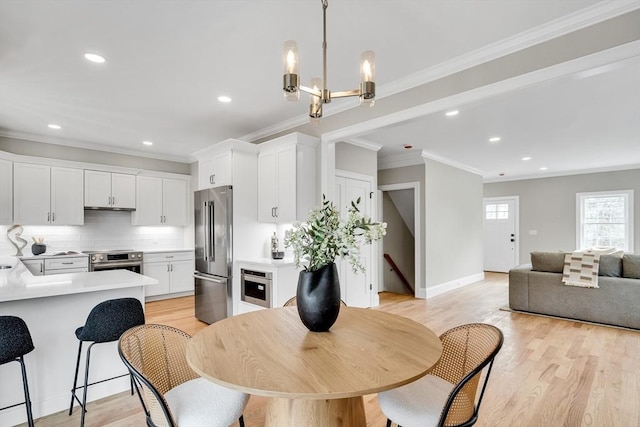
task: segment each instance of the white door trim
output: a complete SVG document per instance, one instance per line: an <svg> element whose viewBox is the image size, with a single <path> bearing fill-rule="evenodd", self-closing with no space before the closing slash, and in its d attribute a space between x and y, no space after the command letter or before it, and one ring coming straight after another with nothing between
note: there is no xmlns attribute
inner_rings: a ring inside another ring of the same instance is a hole
<svg viewBox="0 0 640 427"><path fill-rule="evenodd" d="M509 200L513 200L515 203L515 255L516 265L520 264L520 241L521 243L520 234L521 234L519 220L519 196L516 195L512 196L488 197L483 197L483 208L485 202L499 202ZM483 211L483 224L484 222L484 213Z"/></svg>
<svg viewBox="0 0 640 427"><path fill-rule="evenodd" d="M413 189L414 193L414 226L415 232L414 245L415 261L414 282L415 286L414 295L417 298L426 298L426 289L421 286L420 277L420 272L424 267L424 263L421 257L421 229L420 225L421 221L421 209L420 186L420 182L407 182L405 183L382 185L378 186L378 190L383 191L388 191L409 189ZM380 212L382 209L382 198L379 198L378 202Z"/></svg>

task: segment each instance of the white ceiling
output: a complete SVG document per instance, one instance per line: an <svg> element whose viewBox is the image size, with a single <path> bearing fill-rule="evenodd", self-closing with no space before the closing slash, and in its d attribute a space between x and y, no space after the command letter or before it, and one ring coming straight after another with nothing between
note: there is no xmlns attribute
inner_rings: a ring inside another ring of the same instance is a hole
<svg viewBox="0 0 640 427"><path fill-rule="evenodd" d="M303 82L321 73L321 9L320 0L228 0L194 1L132 0L112 1L0 0L0 135L191 162L193 153L230 137L252 141L306 124L306 96L298 103L286 103L282 96L282 43L290 38L298 41ZM379 130L369 126L352 132L358 140L382 145L380 159L406 156L402 144L412 144L415 151L472 170L491 180L501 173L509 177L640 164L640 49L635 44L622 55L597 58L595 75L578 79L570 66L563 74L466 99L461 105L447 105L461 110L456 118L446 118L441 111L428 111L415 118L399 114L397 119L382 120ZM330 0L328 11L328 80L333 91L357 88L359 52L368 49L376 50L378 99L372 111L385 111L385 101L404 87L426 83L421 77L464 58L478 57L479 52L508 53L523 40L535 40L535 35L556 36L640 8L640 1L550 0L492 0L472 2L464 0ZM335 131L341 115L346 121L354 100L335 100L325 111L324 123L309 132ZM107 64L91 64L81 57L87 50L105 55ZM217 103L218 94L233 97L231 104ZM497 145L486 142L495 133L503 139ZM49 123L61 124L62 130L47 129ZM154 140L154 147L143 147L142 140ZM522 156L532 156L532 160L523 163Z"/></svg>

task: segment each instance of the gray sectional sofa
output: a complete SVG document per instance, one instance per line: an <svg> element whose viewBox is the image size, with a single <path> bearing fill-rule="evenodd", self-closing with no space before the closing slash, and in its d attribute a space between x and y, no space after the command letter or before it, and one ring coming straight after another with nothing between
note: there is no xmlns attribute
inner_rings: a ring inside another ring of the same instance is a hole
<svg viewBox="0 0 640 427"><path fill-rule="evenodd" d="M602 255L600 258L598 283L600 288L586 288L563 285L562 280L565 253L559 252L531 252L531 263L515 267L509 271L509 305L510 309L633 328L640 329L640 254L629 254L622 257L613 255Z"/></svg>

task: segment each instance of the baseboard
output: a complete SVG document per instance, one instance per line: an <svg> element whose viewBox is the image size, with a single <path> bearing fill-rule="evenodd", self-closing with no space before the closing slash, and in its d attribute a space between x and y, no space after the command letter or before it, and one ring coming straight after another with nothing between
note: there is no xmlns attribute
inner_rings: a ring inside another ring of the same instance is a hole
<svg viewBox="0 0 640 427"><path fill-rule="evenodd" d="M425 289L425 298L430 298L453 290L478 282L484 280L484 272L460 278L434 286Z"/></svg>

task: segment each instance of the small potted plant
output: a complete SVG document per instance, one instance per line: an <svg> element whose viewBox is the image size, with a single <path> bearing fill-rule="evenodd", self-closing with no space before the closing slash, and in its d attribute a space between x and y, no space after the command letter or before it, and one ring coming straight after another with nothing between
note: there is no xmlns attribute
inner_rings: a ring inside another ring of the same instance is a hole
<svg viewBox="0 0 640 427"><path fill-rule="evenodd" d="M351 202L346 221L341 220L340 213L333 203L323 196L322 207L311 210L307 222L295 224L285 235L285 247L292 247L295 265L303 268L299 276L297 291L297 307L302 321L308 329L318 332L328 330L337 318L340 306L340 286L335 261L339 257L348 260L354 272L365 272L360 259L360 246L381 239L386 232L386 223L375 222L360 213L358 206L361 198Z"/></svg>

